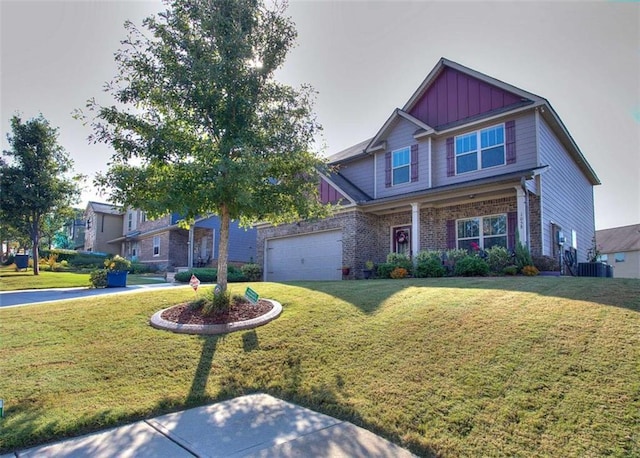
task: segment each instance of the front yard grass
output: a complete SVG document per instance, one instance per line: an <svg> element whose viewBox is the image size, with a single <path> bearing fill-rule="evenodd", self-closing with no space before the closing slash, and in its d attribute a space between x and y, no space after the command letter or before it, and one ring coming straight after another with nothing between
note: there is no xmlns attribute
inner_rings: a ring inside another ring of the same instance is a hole
<svg viewBox="0 0 640 458"><path fill-rule="evenodd" d="M59 288L82 287L90 287L89 273L67 272L54 272L41 270L38 276L33 275L32 269L17 272L13 269L4 268L0 270L0 291L7 291L37 289ZM127 285L151 284L165 282L161 279L157 276L129 274L127 278Z"/></svg>
<svg viewBox="0 0 640 458"><path fill-rule="evenodd" d="M224 336L203 337L176 334L151 328L147 321L155 311L194 297L193 290L175 289L122 296L109 296L0 310L1 359L0 396L5 402L5 418L0 420L0 453L254 392L264 392L367 428L423 456L640 456L640 281L622 279L517 277L513 278L457 278L326 282L289 284L249 283L262 296L280 301L285 309L281 317L265 326ZM247 284L231 284L232 293L242 293Z"/></svg>

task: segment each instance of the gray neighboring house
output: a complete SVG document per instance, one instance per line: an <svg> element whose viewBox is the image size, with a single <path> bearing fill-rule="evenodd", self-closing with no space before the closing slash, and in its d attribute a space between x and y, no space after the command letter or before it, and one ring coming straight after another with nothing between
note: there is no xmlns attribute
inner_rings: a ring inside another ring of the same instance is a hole
<svg viewBox="0 0 640 458"><path fill-rule="evenodd" d="M257 260L263 267L265 281L332 280L360 277L366 261L384 262L388 253L399 252L414 256L421 250L435 249L468 248L474 243L485 249L497 244L512 249L518 239L529 247L533 255L584 262L595 232L593 186L601 183L558 115L546 99L446 59L442 58L401 108L397 108L370 138L330 157L329 162L338 170L320 177L319 191L322 202L340 203L340 208L332 217L278 226L258 224ZM342 276L342 267L349 267L349 276Z"/></svg>
<svg viewBox="0 0 640 458"><path fill-rule="evenodd" d="M121 234L122 228L123 214L121 210L109 203L102 203L89 201L84 213L85 228L84 239L84 251L103 253L116 254L120 252L119 246L111 243L111 240L115 238Z"/></svg>
<svg viewBox="0 0 640 458"><path fill-rule="evenodd" d="M596 231L596 245L600 253L600 260L606 262L614 267L613 276L617 278L640 278L640 224L626 226L606 229Z"/></svg>

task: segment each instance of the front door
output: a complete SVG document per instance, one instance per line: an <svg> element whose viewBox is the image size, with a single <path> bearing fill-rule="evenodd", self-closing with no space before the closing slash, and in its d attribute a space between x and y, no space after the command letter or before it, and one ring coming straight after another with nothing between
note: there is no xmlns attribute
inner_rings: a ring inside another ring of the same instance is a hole
<svg viewBox="0 0 640 458"><path fill-rule="evenodd" d="M410 258L411 252L411 226L400 226L398 227L394 227L392 231L392 249L394 253L404 254Z"/></svg>

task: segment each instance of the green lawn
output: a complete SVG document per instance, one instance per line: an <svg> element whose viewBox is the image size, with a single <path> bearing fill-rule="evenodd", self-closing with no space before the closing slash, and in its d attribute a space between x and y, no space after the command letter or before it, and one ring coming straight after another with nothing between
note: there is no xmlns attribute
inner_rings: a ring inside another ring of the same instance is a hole
<svg viewBox="0 0 640 458"><path fill-rule="evenodd" d="M63 272L53 272L41 270L38 276L33 275L33 271L31 270L17 272L13 269L0 269L0 291L7 291L33 289L62 288L77 287L90 287L89 273ZM160 280L158 276L140 275L135 275L129 274L127 280L127 285L134 285L164 282L164 280Z"/></svg>
<svg viewBox="0 0 640 458"><path fill-rule="evenodd" d="M360 425L424 456L640 456L640 280L582 278L516 277L324 282L286 285L269 283L250 284L260 295L281 301L285 310L277 320L257 329L215 337L188 336L152 329L147 321L156 310L194 297L194 292L185 289L157 291L134 295L103 297L0 310L0 396L5 402L5 418L0 421L0 453L253 392L264 392ZM241 292L248 284L231 285L232 292Z"/></svg>

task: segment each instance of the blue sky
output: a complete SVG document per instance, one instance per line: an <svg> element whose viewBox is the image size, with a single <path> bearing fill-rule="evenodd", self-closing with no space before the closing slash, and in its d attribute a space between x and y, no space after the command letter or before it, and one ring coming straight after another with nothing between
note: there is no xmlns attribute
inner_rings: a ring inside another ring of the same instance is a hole
<svg viewBox="0 0 640 458"><path fill-rule="evenodd" d="M369 2L291 1L288 11L298 28L298 41L277 78L292 85L310 83L317 91L316 112L323 127L323 154L332 154L373 136L395 108L402 106L442 56L548 99L604 184L595 188L596 229L640 223L640 3L587 2ZM60 142L75 160L76 170L91 177L99 170L104 170L111 154L108 146L87 144L88 129L70 116L74 109L83 108L88 97L109 102L101 87L116 73L113 55L124 35L123 23L127 18L140 25L141 19L164 8L160 1L1 1L0 6L1 51L0 72L0 107L3 149L7 148L5 137L10 116L19 110L26 119L41 113L60 129ZM105 200L96 194L89 181L82 200Z"/></svg>

